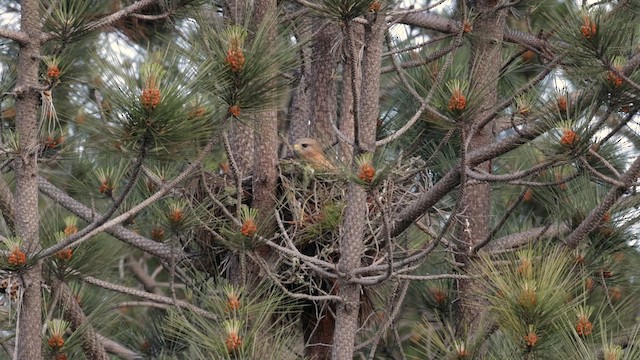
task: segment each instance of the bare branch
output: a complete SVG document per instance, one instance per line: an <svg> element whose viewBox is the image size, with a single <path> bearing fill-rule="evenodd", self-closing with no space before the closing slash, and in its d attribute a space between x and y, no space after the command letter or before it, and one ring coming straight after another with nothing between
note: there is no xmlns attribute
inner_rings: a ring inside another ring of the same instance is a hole
<svg viewBox="0 0 640 360"><path fill-rule="evenodd" d="M508 182L523 178L530 175L535 174L554 165L562 165L568 162L560 162L556 160L551 160L546 162L542 163L525 170L509 174L502 174L498 175L490 174L484 172L471 170L472 169L466 169L466 174L470 177L474 179L479 181L498 182Z"/></svg>
<svg viewBox="0 0 640 360"><path fill-rule="evenodd" d="M215 315L194 305L182 300L174 300L173 298L149 293L144 291L112 283L89 276L82 276L81 279L85 282L102 288L133 296L163 304L172 305L191 311L200 316L213 320L219 320L219 318Z"/></svg>
<svg viewBox="0 0 640 360"><path fill-rule="evenodd" d="M396 278L406 280L432 281L436 280L451 279L459 280L462 279L470 279L474 277L468 275L460 274L437 274L433 275L399 275L395 276Z"/></svg>
<svg viewBox="0 0 640 360"><path fill-rule="evenodd" d="M496 239L487 246L484 250L491 253L495 253L509 251L531 243L532 242L544 236L546 238L551 238L568 234L572 230L564 224L556 224L553 228L550 223L549 225L532 229L518 233L512 234Z"/></svg>
<svg viewBox="0 0 640 360"><path fill-rule="evenodd" d="M581 222L579 226L569 235L565 242L569 248L574 248L593 230L603 221L604 215L629 188L637 179L640 174L640 158L638 156L629 168L620 179L621 185L612 187L603 199L601 203L592 210L585 220Z"/></svg>
<svg viewBox="0 0 640 360"><path fill-rule="evenodd" d="M194 170L200 166L205 156L209 154L215 142L213 138L200 152L196 160L190 164L178 175L173 179L165 184L156 192L129 210L97 227L78 239L69 244L65 243L60 243L49 248L41 253L43 257L51 255L65 247L76 246L96 235L108 229L121 223L135 215L158 200L190 175ZM172 258L171 253L169 259ZM59 244L65 244L62 246Z"/></svg>
<svg viewBox="0 0 640 360"><path fill-rule="evenodd" d="M126 17L134 14L139 11L144 9L157 2L157 0L140 0L126 7L107 16L95 21L89 23L84 26L83 31L91 31L103 27L110 25Z"/></svg>
<svg viewBox="0 0 640 360"><path fill-rule="evenodd" d="M459 184L461 172L461 162L457 163L432 187L427 191L419 195L417 199L398 215L398 220L392 227L392 236L394 237L398 235L408 228L413 222L423 215L426 210L434 205ZM550 124L542 122L534 122L523 129L517 134L508 137L500 141L496 142L470 153L468 161L469 166L475 166L481 163L508 152L535 138L550 128Z"/></svg>
<svg viewBox="0 0 640 360"><path fill-rule="evenodd" d="M61 309L63 310L65 319L69 321L72 330L76 330L83 327L81 334L82 347L85 355L87 358L99 360L107 360L108 356L104 348L97 338L95 331L88 321L87 317L78 303L67 284L55 278L52 281L52 287L60 295L61 305Z"/></svg>
<svg viewBox="0 0 640 360"><path fill-rule="evenodd" d="M433 13L423 12L418 12L405 15L397 22L405 24L447 33L457 33L463 25L460 22L443 17ZM549 48L550 44L548 41L539 38L529 33L510 29L505 29L504 36L504 41L520 44L526 44L534 48L539 49Z"/></svg>
<svg viewBox="0 0 640 360"><path fill-rule="evenodd" d="M28 35L24 32L22 31L15 31L2 27L0 27L0 38L6 38L17 42L22 45L26 44L29 40L30 39Z"/></svg>
<svg viewBox="0 0 640 360"><path fill-rule="evenodd" d="M115 226L105 230L105 232L127 244L163 259L169 259L171 256L171 247L163 243L157 242L142 236L122 226ZM40 192L52 199L58 204L76 215L86 221L91 222L99 215L95 213L88 207L71 197L42 177L38 177L38 187ZM183 258L187 255L176 250L180 255L179 257Z"/></svg>
<svg viewBox="0 0 640 360"><path fill-rule="evenodd" d="M106 351L119 357L126 360L137 360L142 359L140 355L134 351L113 340L106 337L96 332L96 337L103 346Z"/></svg>

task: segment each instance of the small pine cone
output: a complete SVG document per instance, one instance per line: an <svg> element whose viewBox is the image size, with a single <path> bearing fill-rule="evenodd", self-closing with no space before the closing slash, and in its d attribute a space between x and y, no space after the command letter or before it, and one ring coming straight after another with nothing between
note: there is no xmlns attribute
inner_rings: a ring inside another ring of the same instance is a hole
<svg viewBox="0 0 640 360"><path fill-rule="evenodd" d="M523 197L523 201L526 202L530 202L533 198L533 191L531 189L527 189L524 194Z"/></svg>
<svg viewBox="0 0 640 360"><path fill-rule="evenodd" d="M557 100L557 106L559 110L564 112L565 111L567 110L567 98L564 96L560 96Z"/></svg>
<svg viewBox="0 0 640 360"><path fill-rule="evenodd" d="M108 195L112 193L113 189L112 185L108 182L110 181L103 181L100 186L99 188L99 192L103 194L107 194Z"/></svg>
<svg viewBox="0 0 640 360"><path fill-rule="evenodd" d="M463 25L463 32L466 33L470 33L473 29L472 23L465 21Z"/></svg>
<svg viewBox="0 0 640 360"><path fill-rule="evenodd" d="M591 291L594 287L595 283L592 277L587 277L585 280L585 288L587 291Z"/></svg>
<svg viewBox="0 0 640 360"><path fill-rule="evenodd" d="M165 233L164 229L160 228L153 228L151 231L151 238L156 241L162 241L164 238Z"/></svg>
<svg viewBox="0 0 640 360"><path fill-rule="evenodd" d="M458 359L465 359L469 356L469 352L463 347L459 347L461 348L456 349Z"/></svg>
<svg viewBox="0 0 640 360"><path fill-rule="evenodd" d="M535 53L534 52L530 50L527 50L523 53L522 53L521 57L524 62L530 62L534 59L535 55Z"/></svg>
<svg viewBox="0 0 640 360"><path fill-rule="evenodd" d="M151 345L149 341L144 341L141 346L141 350L145 352L147 352L151 350Z"/></svg>
<svg viewBox="0 0 640 360"><path fill-rule="evenodd" d="M236 47L232 48L227 51L227 55L225 61L229 66L231 71L235 73L239 72L243 69L245 62L245 57L241 49Z"/></svg>
<svg viewBox="0 0 640 360"><path fill-rule="evenodd" d="M459 112L465 110L466 106L466 99L464 95L458 90L455 90L451 96L448 104L448 108L450 111Z"/></svg>
<svg viewBox="0 0 640 360"><path fill-rule="evenodd" d="M161 93L159 89L155 87L146 87L143 91L140 100L143 107L148 110L152 110L156 108L159 104L161 99Z"/></svg>
<svg viewBox="0 0 640 360"><path fill-rule="evenodd" d="M71 260L73 254L73 250L71 249L65 249L61 250L56 253L56 257L61 260L67 261Z"/></svg>
<svg viewBox="0 0 640 360"><path fill-rule="evenodd" d="M257 227L253 219L246 219L242 225L241 232L244 236L249 237L253 237L257 231Z"/></svg>
<svg viewBox="0 0 640 360"><path fill-rule="evenodd" d="M48 345L53 349L61 349L65 342L61 335L52 335L48 340Z"/></svg>
<svg viewBox="0 0 640 360"><path fill-rule="evenodd" d="M524 338L526 345L530 348L534 347L537 343L539 339L538 335L533 331L530 331Z"/></svg>
<svg viewBox="0 0 640 360"><path fill-rule="evenodd" d="M237 105L233 105L229 107L228 112L233 116L237 118L241 113L240 107Z"/></svg>
<svg viewBox="0 0 640 360"><path fill-rule="evenodd" d="M616 302L620 300L622 297L622 289L618 287L612 287L609 292L609 295L612 301Z"/></svg>
<svg viewBox="0 0 640 360"><path fill-rule="evenodd" d="M580 29L582 34L585 39L591 39L596 36L597 29L596 24L592 22L589 18L585 16L583 19L583 24Z"/></svg>
<svg viewBox="0 0 640 360"><path fill-rule="evenodd" d="M579 137L576 133L576 132L571 129L563 129L563 134L560 140L561 144L565 146L572 147L579 139Z"/></svg>
<svg viewBox="0 0 640 360"><path fill-rule="evenodd" d="M20 266L26 264L26 259L27 261L26 255L22 250L18 249L14 249L8 256L7 259L9 263L10 264L14 266Z"/></svg>
<svg viewBox="0 0 640 360"><path fill-rule="evenodd" d="M44 142L43 146L49 149L53 149L57 146L57 142L56 141L53 137L49 136L44 141Z"/></svg>
<svg viewBox="0 0 640 360"><path fill-rule="evenodd" d="M219 167L223 174L228 175L232 175L230 165L228 161L224 161L219 164Z"/></svg>
<svg viewBox="0 0 640 360"><path fill-rule="evenodd" d="M382 6L380 1L379 0L375 0L370 4L369 9L369 11L372 12L377 12L381 10Z"/></svg>
<svg viewBox="0 0 640 360"><path fill-rule="evenodd" d="M65 353L60 353L56 355L55 360L68 360L68 355Z"/></svg>
<svg viewBox="0 0 640 360"><path fill-rule="evenodd" d="M239 298L236 296L229 296L227 300L227 305L226 307L228 311L235 311L239 309L240 309L241 304Z"/></svg>
<svg viewBox="0 0 640 360"><path fill-rule="evenodd" d="M623 82L623 80L619 75L612 71L609 71L606 79L609 84L615 88L617 88L621 86Z"/></svg>
<svg viewBox="0 0 640 360"><path fill-rule="evenodd" d="M188 119L194 119L202 117L206 112L206 111L205 107L201 106L200 106L193 108L189 113L188 117L190 118Z"/></svg>
<svg viewBox="0 0 640 360"><path fill-rule="evenodd" d="M61 72L60 71L59 67L56 65L52 65L48 68L47 72L47 76L52 79L57 79L60 75Z"/></svg>
<svg viewBox="0 0 640 360"><path fill-rule="evenodd" d="M242 342L242 340L240 336L236 333L228 333L225 343L228 352L231 353L235 351L241 346Z"/></svg>
<svg viewBox="0 0 640 360"><path fill-rule="evenodd" d="M442 305L447 301L448 297L447 295L442 289L438 288L430 289L435 301L440 305Z"/></svg>
<svg viewBox="0 0 640 360"><path fill-rule="evenodd" d="M176 224L180 223L183 219L183 212L179 209L175 209L171 210L168 216L168 218L171 223Z"/></svg>
<svg viewBox="0 0 640 360"><path fill-rule="evenodd" d="M583 316L580 316L575 326L576 332L581 336L587 336L591 334L593 329L593 326L586 316L582 315Z"/></svg>
<svg viewBox="0 0 640 360"><path fill-rule="evenodd" d="M78 229L76 225L70 225L66 227L65 226L64 232L65 236L69 236L77 233L78 231Z"/></svg>
<svg viewBox="0 0 640 360"><path fill-rule="evenodd" d="M374 167L370 164L366 163L361 165L359 170L358 177L360 180L368 183L372 182L375 176L376 171Z"/></svg>
<svg viewBox="0 0 640 360"><path fill-rule="evenodd" d="M528 258L524 258L520 260L520 263L518 267L518 272L522 275L526 277L530 277L532 275L533 271L533 266L532 261Z"/></svg>

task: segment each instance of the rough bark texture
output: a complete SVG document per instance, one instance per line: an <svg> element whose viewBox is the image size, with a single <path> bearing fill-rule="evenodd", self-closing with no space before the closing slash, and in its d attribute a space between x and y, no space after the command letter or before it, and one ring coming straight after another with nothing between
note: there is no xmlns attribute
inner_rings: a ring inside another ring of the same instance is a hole
<svg viewBox="0 0 640 360"><path fill-rule="evenodd" d="M245 177L251 174L253 164L254 146L255 141L254 130L251 126L235 120L231 123L229 135L230 143L232 154L240 172L239 176ZM243 0L227 0L225 3L225 10L232 21L237 24L244 25L247 9L247 3Z"/></svg>
<svg viewBox="0 0 640 360"><path fill-rule="evenodd" d="M335 107L336 91L333 77L336 71L337 53L333 47L338 30L334 24L322 19L310 19L301 24L301 36L312 37L309 45L303 45L300 83L294 94L291 105L289 138L291 142L303 137L314 137L324 144L330 144L335 136L330 122L335 120L336 109ZM304 332L305 343L310 344L305 350L305 356L310 359L317 360L328 360L331 356L331 347L334 331L335 320L328 303L317 313L315 309L315 305L309 304L301 319Z"/></svg>
<svg viewBox="0 0 640 360"><path fill-rule="evenodd" d="M97 360L107 360L109 358L96 333L92 326L87 323L88 319L73 295L67 284L63 283L54 278L52 286L54 290L60 292L60 298L65 320L69 321L71 330L75 331L84 325L81 336L82 346L85 355L88 359Z"/></svg>
<svg viewBox="0 0 640 360"><path fill-rule="evenodd" d="M365 223L366 199L366 192L359 184L350 183L347 192L345 215L343 228L344 232L340 240L340 252L341 256L338 265L339 271L349 274L352 270L361 266L361 255L363 251L363 235ZM360 304L360 285L346 282L350 279L348 277L339 281L339 295L343 300L337 307L332 357L333 360L347 360L353 358L355 338L358 327L358 319Z"/></svg>
<svg viewBox="0 0 640 360"><path fill-rule="evenodd" d="M494 139L488 127L484 127L478 130L476 134L471 134L475 119L482 119L490 113L497 103L498 95L498 79L500 74L503 32L505 24L505 15L500 11L496 12L487 11L474 22L473 26L477 36L473 38L471 60L471 89L477 93L480 100L476 110L470 118L465 120L463 131L466 137L471 137L467 151L471 152L489 145ZM488 182L469 182L463 184L462 192L461 205L463 212L459 217L461 223L458 244L461 249L469 249L489 235L491 223L490 214L491 210L490 206L491 188ZM478 320L482 317L483 311L479 311L477 299L473 294L476 281L470 280L460 280L459 285L461 326L467 326L470 330L475 328ZM479 11L489 10L495 5L495 1L483 1L478 3ZM458 260L468 265L473 262L472 255L461 254ZM487 161L476 166L481 170L490 173L491 169L491 163Z"/></svg>
<svg viewBox="0 0 640 360"><path fill-rule="evenodd" d="M39 104L38 81L38 68L41 46L40 42L41 28L39 12L40 8L38 0L26 0L21 2L21 31L29 35L29 41L21 47L18 62L18 75L16 93L16 126L19 139L19 151L14 161L16 181L16 193L14 199L16 235L24 239L24 246L29 258L40 249L38 229L39 225L37 173L38 133L36 112ZM23 282L24 290L20 309L16 349L18 359L41 359L41 300L42 264L39 260L23 273Z"/></svg>
<svg viewBox="0 0 640 360"><path fill-rule="evenodd" d="M353 359L355 337L359 324L360 293L361 289L360 285L349 283L349 274L355 269L361 266L361 258L363 250L363 236L366 218L366 201L367 195L365 189L358 184L350 183L347 191L345 215L343 226L344 232L340 239L340 259L337 267L348 276L339 281L339 295L343 300L337 307L336 321L332 357L335 360ZM379 83L384 33L386 29L386 23L383 16L375 16L369 19L370 25L365 26L365 46L362 62L362 89L360 93L361 101L357 110L360 113L356 117L358 144L363 150L371 152L375 151L375 132L379 109Z"/></svg>
<svg viewBox="0 0 640 360"><path fill-rule="evenodd" d="M253 182L252 187L253 198L252 207L258 209L258 222L266 235L271 235L276 225L272 214L276 204L275 193L276 189L278 152L278 124L277 109L273 108L262 112L255 117L257 131L255 138L254 160L252 178ZM276 12L276 0L256 0L252 23L256 28ZM260 256L265 257L270 253L270 248L266 245L257 249ZM269 29L269 37L271 41L275 42L275 29Z"/></svg>
<svg viewBox="0 0 640 360"><path fill-rule="evenodd" d="M232 154L240 172L239 176L243 177L243 178L251 174L251 170L252 168L254 155L253 150L255 141L253 128L238 121L233 121L231 125L230 136L229 135Z"/></svg>
<svg viewBox="0 0 640 360"><path fill-rule="evenodd" d="M310 83L311 109L311 122L312 132L317 139L326 144L332 144L335 137L331 125L331 121L335 121L336 111L335 103L336 94L334 77L336 69L337 59L337 52L334 47L335 39L338 34L338 30L336 25L325 20L316 19L314 20L316 28L322 27L323 30L318 32L312 45L313 70Z"/></svg>
<svg viewBox="0 0 640 360"><path fill-rule="evenodd" d="M358 61L347 51L344 56L346 60L343 62L342 77L341 102L340 115L338 127L344 136L352 142L355 137L354 128L354 108L353 103L354 99L353 94L353 84L359 90L362 85L362 75L360 71L360 65ZM345 164L351 164L353 157L353 148L351 144L340 142L339 152L341 161ZM364 27L358 24L352 24L349 30L357 45L364 41Z"/></svg>
<svg viewBox="0 0 640 360"><path fill-rule="evenodd" d="M307 43L312 36L311 19L304 18L300 20L300 27L296 33L298 41L302 43L300 50L300 56L302 60L297 85L293 92L288 112L288 141L293 144L297 139L310 137L309 125L310 115L310 79L312 71L312 61L311 46Z"/></svg>

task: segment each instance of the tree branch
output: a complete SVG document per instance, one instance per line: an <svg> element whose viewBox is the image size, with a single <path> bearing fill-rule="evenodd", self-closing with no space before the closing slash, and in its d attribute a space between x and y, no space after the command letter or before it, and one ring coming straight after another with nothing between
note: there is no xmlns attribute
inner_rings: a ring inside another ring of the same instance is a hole
<svg viewBox="0 0 640 360"><path fill-rule="evenodd" d="M4 27L0 27L0 38L6 38L17 42L21 45L25 44L29 41L29 37L25 32L21 31L15 31L8 29Z"/></svg>
<svg viewBox="0 0 640 360"><path fill-rule="evenodd" d="M83 31L90 31L106 26L110 25L126 17L134 14L138 11L142 10L147 7L157 2L157 0L140 0L122 9L100 19L89 23L84 26Z"/></svg>
<svg viewBox="0 0 640 360"><path fill-rule="evenodd" d="M612 187L599 205L592 210L585 220L581 222L579 226L569 235L565 242L568 247L573 249L593 230L603 221L604 215L629 188L637 179L640 174L640 157L637 157L630 167L619 180L621 184Z"/></svg>
<svg viewBox="0 0 640 360"><path fill-rule="evenodd" d="M89 276L82 276L81 279L87 283L106 289L145 299L163 304L172 305L189 310L200 316L202 316L208 319L218 321L219 319L216 315L211 313L185 301L181 300L174 300L173 298L149 293L144 291L112 283Z"/></svg>
<svg viewBox="0 0 640 360"><path fill-rule="evenodd" d="M171 258L172 251L170 246L144 237L122 226L118 225L105 230L106 233L129 245L158 257L167 260ZM52 199L58 204L82 219L91 223L96 216L100 216L86 206L68 195L51 183L42 177L38 177L38 187L41 193ZM174 249L174 253L179 259L187 256L178 249Z"/></svg>
<svg viewBox="0 0 640 360"><path fill-rule="evenodd" d="M98 339L95 331L89 322L81 307L77 302L67 284L55 278L52 281L52 287L60 294L61 306L65 319L69 321L72 330L75 331L82 327L81 336L82 346L85 356L90 359L103 360L107 360L108 356L104 348Z"/></svg>
<svg viewBox="0 0 640 360"><path fill-rule="evenodd" d="M459 32L462 26L460 22L443 17L433 13L421 12L404 15L398 22L404 24L447 33L455 33ZM504 41L520 44L525 44L536 49L544 49L550 46L549 42L545 40L528 33L507 28L504 32Z"/></svg>

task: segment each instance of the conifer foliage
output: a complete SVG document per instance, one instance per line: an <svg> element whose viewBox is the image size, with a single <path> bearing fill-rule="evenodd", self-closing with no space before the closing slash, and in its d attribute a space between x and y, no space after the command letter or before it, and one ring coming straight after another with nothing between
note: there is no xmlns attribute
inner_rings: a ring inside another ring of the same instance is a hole
<svg viewBox="0 0 640 360"><path fill-rule="evenodd" d="M440 359L640 359L637 233L640 167L638 124L640 105L640 0L576 1L419 1L365 0L285 1L129 0L75 1L5 0L0 7L0 358L37 359Z"/></svg>

